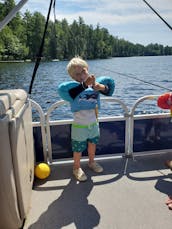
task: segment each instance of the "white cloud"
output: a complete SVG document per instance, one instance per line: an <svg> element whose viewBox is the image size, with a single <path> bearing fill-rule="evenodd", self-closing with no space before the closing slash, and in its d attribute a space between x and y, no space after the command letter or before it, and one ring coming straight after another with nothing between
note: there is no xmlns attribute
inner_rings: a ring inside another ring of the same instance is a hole
<svg viewBox="0 0 172 229"><path fill-rule="evenodd" d="M138 41L144 43L144 36L146 41L149 36L153 40L158 43L164 41L164 44L169 44L171 35L171 31L167 27L149 7L141 0L75 0L56 0L56 18L59 20L66 18L69 23L72 23L74 19L77 21L80 15L83 18L86 24L95 26L98 22L101 27L105 27L113 33L117 31L119 37L131 38L131 42L136 40L138 37ZM172 0L147 0L148 3L172 26ZM45 16L47 16L49 5L49 1L45 0L29 0L23 9L27 9L32 12L37 11L41 12ZM129 30L133 31L133 39L132 34L128 35ZM134 34L134 32L139 30L141 34ZM51 20L54 20L53 14L51 14ZM144 31L140 30L144 27ZM162 36L162 31L165 33ZM125 29L126 30L126 37L125 34ZM159 36L157 34L159 30ZM171 43L172 46L172 40Z"/></svg>

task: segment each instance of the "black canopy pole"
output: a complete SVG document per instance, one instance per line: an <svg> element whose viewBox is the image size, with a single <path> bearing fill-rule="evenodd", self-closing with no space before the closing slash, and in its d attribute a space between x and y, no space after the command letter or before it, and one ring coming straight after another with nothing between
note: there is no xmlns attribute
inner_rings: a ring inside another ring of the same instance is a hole
<svg viewBox="0 0 172 229"><path fill-rule="evenodd" d="M150 7L148 8L152 8L150 9L163 21L172 31L172 28L161 16L157 13L155 9L153 9L153 8L146 0L142 0Z"/></svg>
<svg viewBox="0 0 172 229"><path fill-rule="evenodd" d="M35 66L34 68L32 77L31 82L29 88L29 94L31 94L33 84L36 74L37 70L39 66L39 62L40 64L43 49L45 38L46 33L48 25L49 18L51 10L52 5L54 0L50 0L49 10L48 11L46 23L45 25L43 37L41 43L38 54L36 60Z"/></svg>

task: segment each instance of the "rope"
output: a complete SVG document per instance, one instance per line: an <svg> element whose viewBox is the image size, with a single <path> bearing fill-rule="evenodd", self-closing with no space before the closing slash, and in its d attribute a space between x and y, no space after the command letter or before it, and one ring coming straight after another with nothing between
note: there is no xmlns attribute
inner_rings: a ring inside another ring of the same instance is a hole
<svg viewBox="0 0 172 229"><path fill-rule="evenodd" d="M45 37L48 25L48 23L49 19L52 6L53 2L57 0L50 0L50 3L48 12L45 26L44 31L43 37L41 43L38 54L36 60L35 66L34 68L32 77L31 82L29 88L29 92L27 93L31 94L33 84L36 74L38 68L40 63L43 49L44 45Z"/></svg>
<svg viewBox="0 0 172 229"><path fill-rule="evenodd" d="M56 4L56 0L55 0L53 4L53 8L54 18L54 24L56 21L56 14L55 10Z"/></svg>

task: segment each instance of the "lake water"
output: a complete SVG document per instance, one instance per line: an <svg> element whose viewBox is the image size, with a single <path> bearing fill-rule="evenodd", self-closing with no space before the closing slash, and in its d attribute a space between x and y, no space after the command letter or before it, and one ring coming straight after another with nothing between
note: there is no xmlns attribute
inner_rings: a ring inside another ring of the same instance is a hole
<svg viewBox="0 0 172 229"><path fill-rule="evenodd" d="M136 57L116 58L101 60L88 60L89 68L89 72L95 74L95 76L111 76L115 81L116 86L113 97L117 98L123 101L127 106L130 109L136 101L139 98L146 95L159 95L169 91L172 87L172 56L157 56L153 57ZM40 63L35 79L32 90L31 98L40 104L45 113L51 104L61 99L57 93L57 86L62 82L71 80L66 71L67 61L60 61L58 62L44 62ZM21 88L28 91L34 67L34 63L0 63L0 89L10 89ZM121 113L119 104L103 104L100 112L102 115L113 114L117 115ZM68 105L64 105L53 113L57 119L62 117L69 118L72 116ZM139 112L151 112L153 113L158 110L161 111L155 104L145 104L139 108Z"/></svg>

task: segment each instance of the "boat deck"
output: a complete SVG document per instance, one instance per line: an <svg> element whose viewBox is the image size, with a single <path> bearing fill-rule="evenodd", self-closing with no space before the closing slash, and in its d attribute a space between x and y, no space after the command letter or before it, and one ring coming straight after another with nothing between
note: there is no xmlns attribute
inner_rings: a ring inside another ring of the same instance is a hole
<svg viewBox="0 0 172 229"><path fill-rule="evenodd" d="M169 210L165 203L169 195L172 194L172 171L164 167L164 161L168 159L172 159L172 153L167 153L145 156L139 156L129 159L123 158L99 159L104 168L104 172L98 175L89 170L86 160L82 162L83 168L88 176L87 182L77 182L72 175L72 163L58 164L51 165L51 174L47 180L35 180L32 195L31 206L28 217L25 223L24 229L58 229L63 228L90 229L94 228L105 229L163 229L172 229L172 211Z"/></svg>

